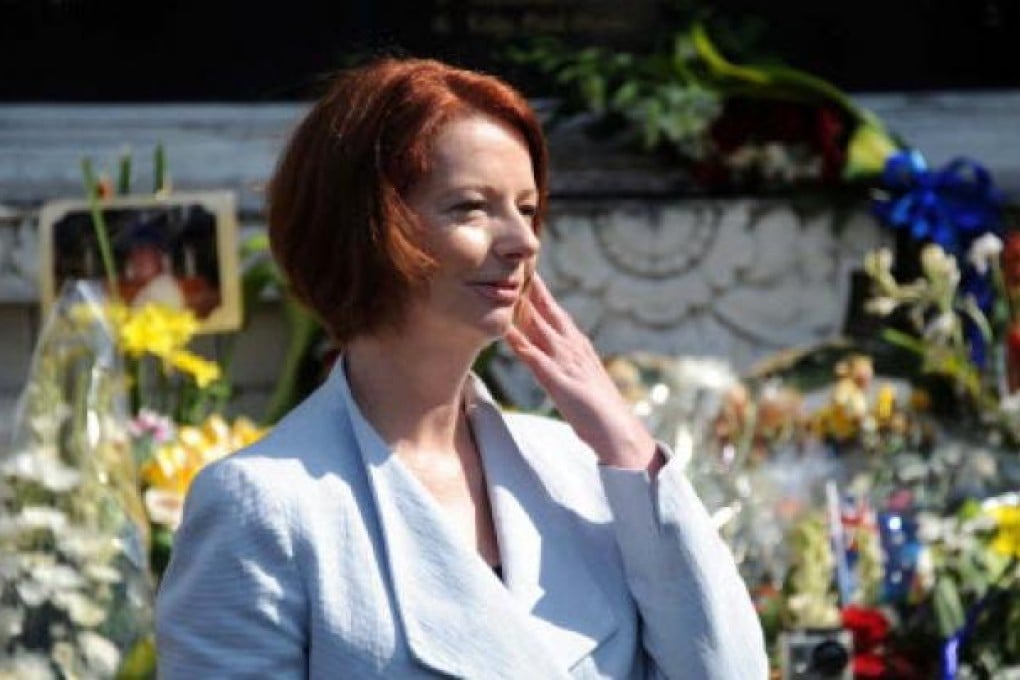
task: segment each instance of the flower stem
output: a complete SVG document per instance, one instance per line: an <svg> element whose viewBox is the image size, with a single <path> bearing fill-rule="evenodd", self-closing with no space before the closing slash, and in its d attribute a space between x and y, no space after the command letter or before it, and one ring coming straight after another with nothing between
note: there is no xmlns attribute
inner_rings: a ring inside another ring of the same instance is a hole
<svg viewBox="0 0 1020 680"><path fill-rule="evenodd" d="M117 283L117 276L106 224L100 205L98 189L90 158L82 158L82 172L95 234L98 242L110 296L119 303L120 298Z"/></svg>

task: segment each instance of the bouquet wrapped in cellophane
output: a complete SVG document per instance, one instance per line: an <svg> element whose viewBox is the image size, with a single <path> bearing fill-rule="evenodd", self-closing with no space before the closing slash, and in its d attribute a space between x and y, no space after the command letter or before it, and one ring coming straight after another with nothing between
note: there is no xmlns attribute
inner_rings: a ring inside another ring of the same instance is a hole
<svg viewBox="0 0 1020 680"><path fill-rule="evenodd" d="M130 415L125 391L126 381L101 289L82 283L69 285L53 308L38 341L26 386L19 404L12 441L0 448L0 677L111 677L130 673L130 667L151 643L152 617L152 583L148 562L148 524L138 489L137 475L127 430Z"/></svg>

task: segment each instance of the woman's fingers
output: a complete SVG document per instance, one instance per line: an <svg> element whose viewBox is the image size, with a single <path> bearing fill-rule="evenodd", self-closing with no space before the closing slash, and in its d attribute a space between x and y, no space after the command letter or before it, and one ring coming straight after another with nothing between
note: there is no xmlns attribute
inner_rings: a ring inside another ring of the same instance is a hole
<svg viewBox="0 0 1020 680"><path fill-rule="evenodd" d="M553 354L556 348L557 338L560 333L552 327L549 321L536 310L530 299L525 299L522 303L526 305L525 313L517 327L533 343L549 354Z"/></svg>
<svg viewBox="0 0 1020 680"><path fill-rule="evenodd" d="M519 359L529 368L555 404L560 413L576 432L599 456L603 463L630 468L648 468L655 453L655 443L645 428L630 412L604 368L592 344L555 300L539 277L535 276L523 306L519 324L508 329L506 340Z"/></svg>
<svg viewBox="0 0 1020 680"><path fill-rule="evenodd" d="M532 371L540 384L547 385L553 380L557 369L557 365L548 352L536 344L519 327L513 326L507 331L505 338L513 351Z"/></svg>
<svg viewBox="0 0 1020 680"><path fill-rule="evenodd" d="M562 334L572 327L573 323L566 311L562 309L556 301L540 276L536 273L533 277L529 298L534 309L554 328Z"/></svg>

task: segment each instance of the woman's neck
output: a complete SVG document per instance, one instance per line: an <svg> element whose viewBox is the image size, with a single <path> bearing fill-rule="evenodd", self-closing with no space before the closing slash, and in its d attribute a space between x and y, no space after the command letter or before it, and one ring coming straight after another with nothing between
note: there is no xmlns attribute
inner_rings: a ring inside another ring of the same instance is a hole
<svg viewBox="0 0 1020 680"><path fill-rule="evenodd" d="M353 395L362 413L382 437L395 451L408 450L453 451L459 434L463 435L461 412L463 390L476 353L453 351L447 342L428 343L419 336L412 339L402 335L360 337L349 344L344 353L348 381Z"/></svg>

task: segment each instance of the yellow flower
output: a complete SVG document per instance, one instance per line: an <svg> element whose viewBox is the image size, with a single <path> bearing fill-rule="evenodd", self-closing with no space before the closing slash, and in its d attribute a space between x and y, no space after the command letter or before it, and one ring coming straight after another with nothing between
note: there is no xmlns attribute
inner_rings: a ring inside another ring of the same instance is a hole
<svg viewBox="0 0 1020 680"><path fill-rule="evenodd" d="M200 388L204 388L221 376L221 369L217 363L205 359L187 350L178 349L170 352L165 358L167 365L191 376Z"/></svg>
<svg viewBox="0 0 1020 680"><path fill-rule="evenodd" d="M1008 506L1004 505L989 509L989 513L996 521L996 532L991 544L991 549L1008 557L1020 558L1020 506Z"/></svg>
<svg viewBox="0 0 1020 680"><path fill-rule="evenodd" d="M859 420L851 416L849 412L837 404L830 404L818 411L815 416L816 430L823 437L830 436L837 440L844 441L853 438L858 433Z"/></svg>
<svg viewBox="0 0 1020 680"><path fill-rule="evenodd" d="M188 309L179 310L162 305L151 303L129 313L118 329L121 347L126 353L137 356L147 353L165 358L173 352L182 348L188 343L198 328L198 323L194 314Z"/></svg>
<svg viewBox="0 0 1020 680"><path fill-rule="evenodd" d="M884 384L878 391L875 401L874 408L874 414L877 422L881 425L886 425L890 423L895 412L896 404L896 394L895 389L892 385Z"/></svg>
<svg viewBox="0 0 1020 680"><path fill-rule="evenodd" d="M98 322L108 323L114 329L119 329L124 323L130 314L130 309L120 303L110 302L102 304L83 302L71 306L69 310L69 317L74 324L81 327L87 327Z"/></svg>
<svg viewBox="0 0 1020 680"><path fill-rule="evenodd" d="M142 466L141 476L145 486L184 497L194 478L204 466L258 440L267 430L257 427L247 418L239 418L230 426L219 414L213 414L198 426L183 426L178 431L176 441L159 447L153 457Z"/></svg>

